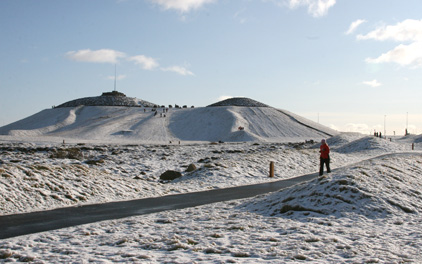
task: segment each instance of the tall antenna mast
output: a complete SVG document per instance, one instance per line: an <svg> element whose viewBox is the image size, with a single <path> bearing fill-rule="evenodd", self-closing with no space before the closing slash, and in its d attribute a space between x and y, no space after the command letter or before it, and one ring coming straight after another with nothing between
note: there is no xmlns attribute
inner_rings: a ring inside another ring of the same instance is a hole
<svg viewBox="0 0 422 264"><path fill-rule="evenodd" d="M115 63L115 72L114 87L114 91L116 91L116 87L117 73L117 66Z"/></svg>

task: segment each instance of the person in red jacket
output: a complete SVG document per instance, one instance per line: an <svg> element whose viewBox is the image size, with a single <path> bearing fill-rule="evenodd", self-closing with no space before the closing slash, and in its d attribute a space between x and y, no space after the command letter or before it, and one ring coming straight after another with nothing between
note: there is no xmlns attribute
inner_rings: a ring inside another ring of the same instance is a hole
<svg viewBox="0 0 422 264"><path fill-rule="evenodd" d="M319 175L321 176L323 175L323 171L324 165L325 164L327 170L327 174L331 172L330 167L330 155L329 157L330 150L329 146L327 144L325 139L322 139L320 149L320 168Z"/></svg>

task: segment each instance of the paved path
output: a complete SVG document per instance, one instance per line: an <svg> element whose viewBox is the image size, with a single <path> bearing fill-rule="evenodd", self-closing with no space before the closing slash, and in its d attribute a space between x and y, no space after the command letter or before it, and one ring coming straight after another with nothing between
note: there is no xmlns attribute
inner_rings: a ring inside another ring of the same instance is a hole
<svg viewBox="0 0 422 264"><path fill-rule="evenodd" d="M21 214L0 216L0 239L2 239L68 227L100 221L115 219L158 212L162 211L179 209L198 206L218 202L246 198L283 189L304 181L308 181L317 177L317 173L314 173L293 178L266 183L205 191L134 200L101 204L97 204L63 208L52 210Z"/></svg>

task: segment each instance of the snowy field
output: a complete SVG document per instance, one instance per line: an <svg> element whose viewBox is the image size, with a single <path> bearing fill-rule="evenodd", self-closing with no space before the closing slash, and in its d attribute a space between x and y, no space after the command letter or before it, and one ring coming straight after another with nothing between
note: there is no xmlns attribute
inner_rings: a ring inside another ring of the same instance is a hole
<svg viewBox="0 0 422 264"><path fill-rule="evenodd" d="M411 143L419 141L419 137L396 138L392 141L354 134L341 134L327 140L331 147L333 172L327 176L280 191L249 199L231 201L191 208L90 224L13 238L0 240L0 262L67 263L316 263L422 263L422 181L422 154L417 150L411 151ZM113 145L77 144L69 145L37 143L16 143L2 136L1 143L0 190L2 194L0 211L2 215L93 203L149 197L264 182L316 172L318 168L318 144L258 143L243 143L160 145ZM168 183L160 183L159 175L168 169L182 172L183 177ZM268 177L269 161L275 161L276 175L274 179ZM197 168L194 172L184 172L189 164L195 164Z"/></svg>
<svg viewBox="0 0 422 264"><path fill-rule="evenodd" d="M339 133L288 112L269 108L229 107L184 109L169 111L163 118L141 108L95 107L58 108L46 110L20 121L0 128L0 215L5 215L89 204L136 199L267 182L318 172L319 162L318 143L309 143L310 138L318 141L330 133L335 136L326 139L332 150L331 157L332 173L286 189L253 198L211 204L203 206L95 223L0 240L0 262L65 263L422 263L422 136L395 137L390 140L350 133ZM178 171L183 176L170 182L160 182L160 175L168 170ZM275 178L269 178L269 162L275 163ZM197 169L188 172L187 168L193 164Z"/></svg>

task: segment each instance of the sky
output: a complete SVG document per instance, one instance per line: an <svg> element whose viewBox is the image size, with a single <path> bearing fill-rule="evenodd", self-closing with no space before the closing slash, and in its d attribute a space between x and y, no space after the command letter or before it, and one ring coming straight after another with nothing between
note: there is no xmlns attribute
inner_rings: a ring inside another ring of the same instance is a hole
<svg viewBox="0 0 422 264"><path fill-rule="evenodd" d="M274 107L287 110L340 131L370 133L377 131L391 135L403 135L406 128L413 134L422 133L422 34L422 0L395 1L389 0L172 0L78 0L68 1L46 0L1 0L0 8L0 126L6 125L41 111L74 99L95 96L114 90L116 76L116 90L127 95L161 105L185 105L198 107L205 106L230 97L247 97Z"/></svg>

